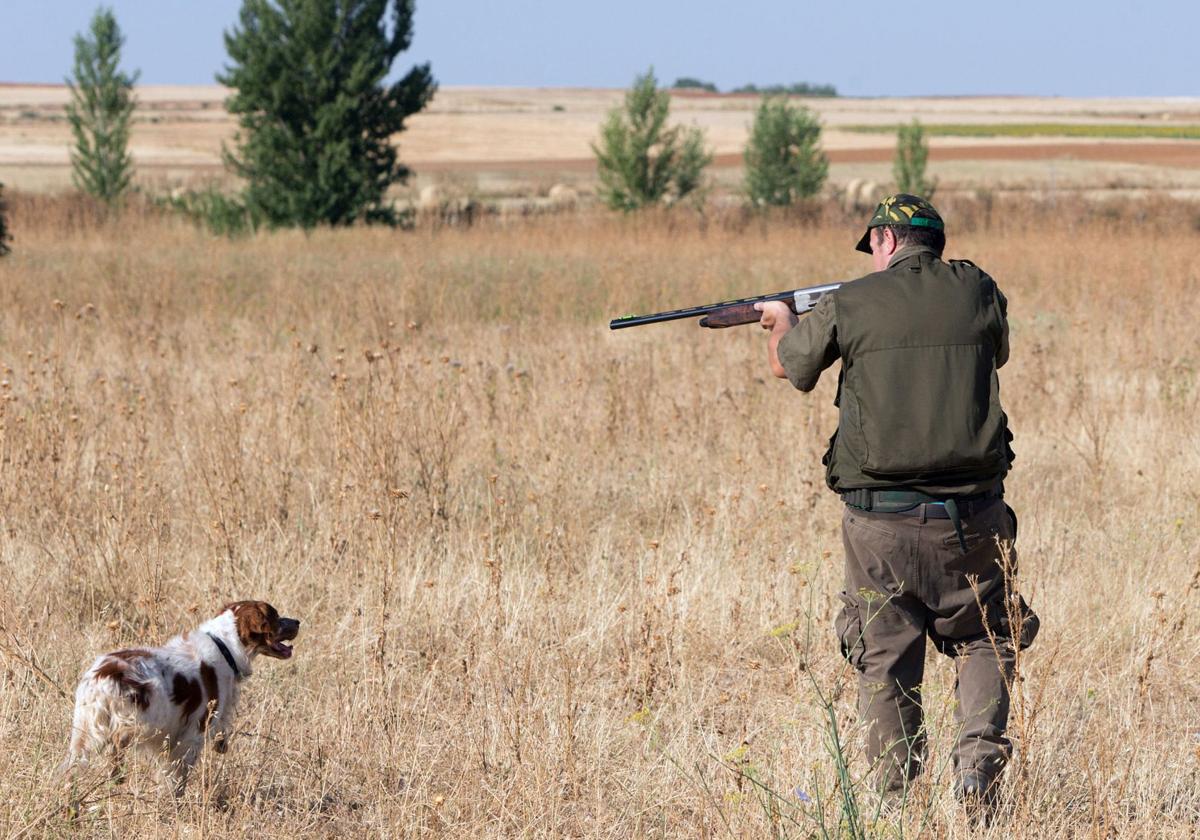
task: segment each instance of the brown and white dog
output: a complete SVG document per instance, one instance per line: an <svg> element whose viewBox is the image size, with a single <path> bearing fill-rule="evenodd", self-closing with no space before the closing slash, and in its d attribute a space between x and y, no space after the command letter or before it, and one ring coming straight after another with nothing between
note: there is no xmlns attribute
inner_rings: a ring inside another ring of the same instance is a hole
<svg viewBox="0 0 1200 840"><path fill-rule="evenodd" d="M226 605L220 614L193 631L173 638L161 647L125 649L101 655L83 676L77 688L72 730L67 757L59 768L66 773L110 749L114 776L119 774L125 754L130 748L151 751L166 759L163 768L165 780L177 795L182 793L190 771L208 740L222 754L227 749L242 681L252 673L252 660L259 654L283 660L293 655L289 642L297 637L300 623L297 619L280 617L276 609L265 601L240 601Z"/></svg>

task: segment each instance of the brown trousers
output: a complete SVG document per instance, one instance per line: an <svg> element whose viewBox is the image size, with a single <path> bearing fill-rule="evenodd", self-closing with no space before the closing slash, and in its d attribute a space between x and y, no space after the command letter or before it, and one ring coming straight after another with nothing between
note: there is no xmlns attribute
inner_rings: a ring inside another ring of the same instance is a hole
<svg viewBox="0 0 1200 840"><path fill-rule="evenodd" d="M1006 734L1015 642L1025 648L1037 632L1037 618L1021 599L1010 600L998 540L1007 546L1008 568L1015 571L1015 516L1000 499L970 506L961 517L968 551L964 551L950 519L927 517L932 506L920 506L917 515L866 512L847 507L842 521L846 561L846 588L836 626L843 654L859 672L859 714L869 725L868 750L883 789L899 790L920 771L925 749L921 696L927 639L955 661L957 741L952 757L957 778L973 773L989 784L997 779L1012 752Z"/></svg>

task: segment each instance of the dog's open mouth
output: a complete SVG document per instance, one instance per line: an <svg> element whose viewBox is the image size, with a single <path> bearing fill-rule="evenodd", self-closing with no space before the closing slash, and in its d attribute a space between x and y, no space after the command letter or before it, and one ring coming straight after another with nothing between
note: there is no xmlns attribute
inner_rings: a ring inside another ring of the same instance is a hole
<svg viewBox="0 0 1200 840"><path fill-rule="evenodd" d="M280 621L279 630L268 646L268 655L282 659L290 658L293 653L293 648L288 642L292 641L297 637L299 629L299 622L294 619L284 619Z"/></svg>

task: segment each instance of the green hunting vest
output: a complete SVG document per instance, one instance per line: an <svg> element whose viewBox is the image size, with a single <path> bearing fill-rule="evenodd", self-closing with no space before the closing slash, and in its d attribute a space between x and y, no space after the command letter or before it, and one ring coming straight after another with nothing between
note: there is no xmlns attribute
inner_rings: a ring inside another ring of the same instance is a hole
<svg viewBox="0 0 1200 840"><path fill-rule="evenodd" d="M1006 339L1004 302L992 278L968 261L943 261L929 249L906 249L885 269L842 286L834 295L836 333L842 364L838 390L839 426L825 457L828 485L836 491L866 488L904 487L934 494L969 495L995 487L1008 472L1012 456L1007 420L1000 403L996 356Z"/></svg>

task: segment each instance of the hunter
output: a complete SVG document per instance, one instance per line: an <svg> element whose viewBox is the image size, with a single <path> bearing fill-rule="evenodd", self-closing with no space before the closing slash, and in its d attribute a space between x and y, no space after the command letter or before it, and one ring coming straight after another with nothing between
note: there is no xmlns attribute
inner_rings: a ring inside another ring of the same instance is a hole
<svg viewBox="0 0 1200 840"><path fill-rule="evenodd" d="M860 718L869 726L868 751L883 791L903 791L921 769L926 751L921 696L927 640L956 663L957 740L953 753L956 795L975 812L990 813L996 801L997 781L1013 749L1006 735L1015 650L1033 642L1038 620L1022 599L1012 598L1007 578L1015 573L1016 516L1003 500L1003 482L1013 459L1006 416L1001 406L997 371L1009 356L1006 300L991 277L968 260L943 261L944 221L927 199L902 193L884 199L871 218L856 249L871 255L875 271L824 296L802 321L782 301L759 304L772 373L806 392L814 388L822 371L841 360L837 398L840 422L824 459L828 486L844 500L845 591L835 625L843 654L858 672Z"/></svg>

